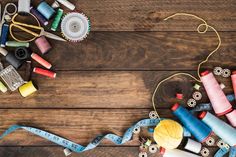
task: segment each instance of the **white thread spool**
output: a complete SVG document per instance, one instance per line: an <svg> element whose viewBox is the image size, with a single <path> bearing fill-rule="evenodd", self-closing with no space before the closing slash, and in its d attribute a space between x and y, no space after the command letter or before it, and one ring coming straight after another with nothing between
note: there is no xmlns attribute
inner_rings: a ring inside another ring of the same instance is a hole
<svg viewBox="0 0 236 157"><path fill-rule="evenodd" d="M193 140L188 138L187 144L186 144L184 148L187 150L188 150L195 153L199 153L200 152L202 148L202 144Z"/></svg>
<svg viewBox="0 0 236 157"><path fill-rule="evenodd" d="M18 0L18 12L21 13L30 13L30 8L31 0Z"/></svg>
<svg viewBox="0 0 236 157"><path fill-rule="evenodd" d="M194 153L191 153L177 149L174 149L166 150L163 148L162 147L161 154L163 154L163 157L201 157L201 156L193 154Z"/></svg>
<svg viewBox="0 0 236 157"><path fill-rule="evenodd" d="M65 148L64 151L65 156L68 156L72 154L71 150L70 150L67 148Z"/></svg>
<svg viewBox="0 0 236 157"><path fill-rule="evenodd" d="M66 7L71 10L74 10L75 9L75 5L70 2L67 0L57 0L57 1Z"/></svg>

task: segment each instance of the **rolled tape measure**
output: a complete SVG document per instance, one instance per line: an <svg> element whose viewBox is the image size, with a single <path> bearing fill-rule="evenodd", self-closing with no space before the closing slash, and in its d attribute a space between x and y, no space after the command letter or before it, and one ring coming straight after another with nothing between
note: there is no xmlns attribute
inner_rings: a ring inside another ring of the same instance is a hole
<svg viewBox="0 0 236 157"><path fill-rule="evenodd" d="M145 119L136 123L136 124L131 127L127 129L123 136L123 137L118 136L114 134L99 135L94 139L85 147L79 144L73 142L64 138L48 132L43 130L32 127L18 125L14 125L12 126L8 129L0 136L0 140L4 138L7 135L19 129L23 129L34 134L39 136L52 142L70 150L74 152L80 153L85 151L90 150L96 147L100 144L103 139L107 139L111 141L117 145L120 145L125 143L131 140L133 132L134 129L138 127L147 127L156 126L160 121L157 119ZM183 131L185 132L184 135L191 135L187 130Z"/></svg>

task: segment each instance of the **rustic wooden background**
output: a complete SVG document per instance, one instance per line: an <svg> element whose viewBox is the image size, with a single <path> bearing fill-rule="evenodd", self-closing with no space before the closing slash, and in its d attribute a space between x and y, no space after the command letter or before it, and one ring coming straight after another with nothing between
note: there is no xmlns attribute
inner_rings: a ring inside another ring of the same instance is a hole
<svg viewBox="0 0 236 157"><path fill-rule="evenodd" d="M79 143L85 145L98 134L112 132L122 136L127 128L140 119L148 117L148 113L152 110L151 101L151 96L157 82L177 71L186 71L196 75L197 64L206 57L209 51L215 48L217 40L213 31L202 35L197 34L195 28L200 22L194 19L183 17L174 19L167 22L161 21L165 17L176 12L183 12L194 13L205 19L219 31L222 38L222 46L219 50L204 67L211 69L215 66L219 66L234 69L236 57L235 49L236 35L236 0L109 0L71 0L76 6L90 17L92 25L92 31L86 40L76 44L51 41L54 49L44 57L53 64L59 76L54 80L33 74L31 79L36 81L40 89L35 95L24 99L17 92L5 94L1 94L0 105L0 134L12 124L20 124L38 127L60 135ZM0 157L64 157L63 149L45 140L24 131L17 131L0 141ZM175 96L176 91L181 90L185 95L185 102L191 93L193 80L183 77L177 77L165 84L158 93L158 110L162 117L173 117L169 107L176 101ZM138 156L138 143L136 139L123 146L117 146L105 140L97 149L80 154L73 154L72 157L131 157ZM225 93L232 92L230 80L219 78L226 85ZM215 146L211 148L213 154L217 150ZM3 0L2 5L12 0ZM38 51L33 44L34 51ZM52 4L52 0L46 1ZM35 0L34 3L40 2Z"/></svg>

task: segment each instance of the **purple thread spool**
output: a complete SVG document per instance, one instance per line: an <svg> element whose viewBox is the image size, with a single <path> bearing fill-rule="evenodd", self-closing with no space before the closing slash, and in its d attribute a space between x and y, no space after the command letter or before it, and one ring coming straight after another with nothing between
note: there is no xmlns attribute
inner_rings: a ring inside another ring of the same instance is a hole
<svg viewBox="0 0 236 157"><path fill-rule="evenodd" d="M204 123L192 115L188 110L181 106L177 103L170 109L174 112L173 113L182 123L192 134L198 141L202 143L205 142L212 133L212 130Z"/></svg>
<svg viewBox="0 0 236 157"><path fill-rule="evenodd" d="M45 37L46 36L41 36L41 37L36 39L35 42L35 43L41 52L43 54L44 54L50 51L52 47L51 46L50 44Z"/></svg>
<svg viewBox="0 0 236 157"><path fill-rule="evenodd" d="M31 6L30 12L38 19L41 24L45 26L48 25L48 22L46 18L44 18L44 16L37 10L32 7Z"/></svg>

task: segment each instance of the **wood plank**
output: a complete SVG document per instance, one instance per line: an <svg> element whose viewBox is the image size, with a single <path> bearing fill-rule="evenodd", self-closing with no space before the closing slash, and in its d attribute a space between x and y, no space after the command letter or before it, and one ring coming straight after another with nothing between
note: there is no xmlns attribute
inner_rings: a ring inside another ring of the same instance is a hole
<svg viewBox="0 0 236 157"><path fill-rule="evenodd" d="M31 156L38 157L53 157L55 156L60 157L64 157L64 154L62 148L54 147L0 147L0 156L15 157L33 157ZM98 148L79 154L73 153L72 157L115 157L113 156L120 157L133 157L138 156L138 148L136 147L98 147ZM161 157L160 153L152 154L148 153L148 157ZM217 148L210 148L210 150L211 154L208 156L213 156L214 152L216 152Z"/></svg>
<svg viewBox="0 0 236 157"><path fill-rule="evenodd" d="M53 64L55 70L196 70L198 65L208 54L211 51L216 47L218 41L213 33L209 33L202 35L193 32L118 32L120 33L113 32L97 32L91 34L88 39L78 44L56 42L52 42L53 50L43 57ZM211 57L209 62L204 67L223 66L229 66L236 68L235 62L236 58L235 51L236 33L230 32L223 32L225 33L220 33L222 37L222 46L217 53ZM34 51L39 53L37 48L33 43L32 47Z"/></svg>
<svg viewBox="0 0 236 157"><path fill-rule="evenodd" d="M1 94L0 104L0 108L152 108L151 101L151 97L156 85L159 81L176 72L177 71L115 71L94 72L86 71L59 71L56 79L50 79L39 75L33 74L32 80L34 80L39 87L39 91L30 97L22 98L18 92L14 92L5 94ZM170 108L171 105L177 101L174 95L178 92L184 93L183 105L192 96L194 81L189 78L182 76L179 77L176 77L164 84L159 90L156 99L158 103L158 108ZM218 80L226 85L225 93L232 93L232 87L230 78L217 77ZM202 90L204 97L201 102L209 102L206 98L206 94L202 88ZM189 71L194 75L197 73Z"/></svg>

